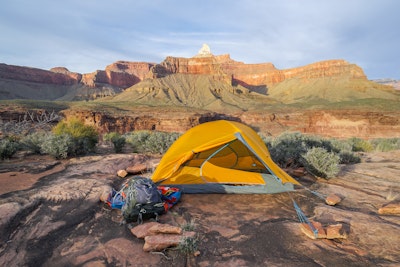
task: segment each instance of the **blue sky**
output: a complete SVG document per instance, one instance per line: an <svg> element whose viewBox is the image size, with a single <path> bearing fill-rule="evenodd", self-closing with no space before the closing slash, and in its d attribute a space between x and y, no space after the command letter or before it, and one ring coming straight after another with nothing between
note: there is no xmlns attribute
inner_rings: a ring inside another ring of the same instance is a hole
<svg viewBox="0 0 400 267"><path fill-rule="evenodd" d="M67 67L70 71L86 73L101 69L118 60L160 63L168 56L191 57L197 54L203 43L207 43L214 55L230 54L232 59L250 64L272 62L278 70L301 66L328 59L344 59L363 68L369 79L384 78L400 79L400 0L278 0L274 1L264 0L204 0L200 1L182 0L66 0L62 1L50 0L2 0L0 12L0 63L48 69L58 66Z"/></svg>

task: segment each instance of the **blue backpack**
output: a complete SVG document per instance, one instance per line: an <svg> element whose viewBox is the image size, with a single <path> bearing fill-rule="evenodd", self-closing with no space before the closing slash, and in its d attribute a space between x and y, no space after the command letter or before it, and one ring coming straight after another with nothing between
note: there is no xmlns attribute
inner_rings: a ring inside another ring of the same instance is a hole
<svg viewBox="0 0 400 267"><path fill-rule="evenodd" d="M143 220L143 219L154 218L158 221L158 216L166 212L167 209L163 200L162 201L162 196L157 187L152 180L144 177L134 177L127 182L123 188L123 192L125 196L125 202L121 208L123 217L127 222L131 222L136 220L140 224Z"/></svg>

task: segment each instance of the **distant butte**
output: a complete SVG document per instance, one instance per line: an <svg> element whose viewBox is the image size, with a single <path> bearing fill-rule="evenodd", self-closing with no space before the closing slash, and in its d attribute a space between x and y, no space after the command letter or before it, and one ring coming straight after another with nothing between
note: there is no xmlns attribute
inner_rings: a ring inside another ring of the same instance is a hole
<svg viewBox="0 0 400 267"><path fill-rule="evenodd" d="M250 64L235 61L231 59L229 54L218 55L214 56L211 52L210 48L207 44L203 44L197 55L191 58L186 58L169 56L161 63L118 61L109 65L103 70L97 70L91 73L82 74L68 71L68 69L61 67L52 68L50 71L33 68L0 64L0 79L59 85L68 85L79 84L91 88L108 86L115 87L121 90L125 89L147 78L159 78L167 75L176 73L191 74L204 74L219 75L233 84L239 84L250 89L254 87L264 86L269 87L288 79L295 78L302 79L332 77L349 76L350 78L367 79L362 69L358 66L341 59L337 60L329 60L313 63L305 66L288 69L278 70L272 63Z"/></svg>

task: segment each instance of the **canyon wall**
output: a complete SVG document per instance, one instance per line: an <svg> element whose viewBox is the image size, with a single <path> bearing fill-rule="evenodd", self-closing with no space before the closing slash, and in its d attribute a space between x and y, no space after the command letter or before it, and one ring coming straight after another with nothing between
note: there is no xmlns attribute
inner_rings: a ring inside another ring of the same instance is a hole
<svg viewBox="0 0 400 267"><path fill-rule="evenodd" d="M344 76L354 78L367 79L362 69L355 64L351 64L344 60L330 60L313 63L305 66L295 68L280 70L276 69L272 63L250 64L246 64L232 60L228 54L220 56L208 56L187 58L167 57L160 65L169 73L200 74L212 74L225 75L234 83L240 84L244 86L259 86L264 85L268 87L281 82L287 79L296 78L305 79L329 77L339 77Z"/></svg>
<svg viewBox="0 0 400 267"><path fill-rule="evenodd" d="M110 132L114 131L122 133L130 132L136 130L152 130L183 133L194 126L204 122L225 119L242 122L250 126L257 131L268 136L277 136L286 131L297 131L303 133L335 138L347 138L356 137L366 139L400 137L400 112L373 112L346 110L320 110L301 112L274 113L270 112L248 112L230 115L212 112L190 112L182 113L181 111L171 112L151 112L132 114L128 116L114 116L105 114L100 112L78 111L69 111L62 112L66 118L73 117L79 117L88 124L96 126L102 133Z"/></svg>
<svg viewBox="0 0 400 267"><path fill-rule="evenodd" d="M247 112L238 116L242 122L250 125L259 131L267 135L276 136L286 131L297 131L302 133L335 138L347 138L356 137L365 139L382 138L387 138L400 137L400 112L359 111L353 110L308 110L306 111L300 111L273 113Z"/></svg>
<svg viewBox="0 0 400 267"><path fill-rule="evenodd" d="M169 56L160 64L141 62L118 61L109 65L103 70L98 70L91 73L82 74L71 72L67 69L62 67L52 68L50 71L32 68L0 64L0 79L9 81L22 82L20 81L42 84L47 84L57 86L69 86L78 85L83 87L103 89L108 90L115 89L115 93L119 92L140 82L147 78L154 79L177 73L188 74L210 75L216 80L225 82L231 85L241 85L251 90L266 94L269 87L289 79L295 78L303 80L319 78L340 77L356 78L366 80L366 76L361 68L344 60L330 60L313 63L305 66L295 68L279 70L272 63L248 64L232 60L228 54L214 56L209 51L190 58L176 57ZM110 95L107 91L103 95L100 91L99 96ZM13 88L1 88L6 91ZM82 99L73 97L70 99Z"/></svg>
<svg viewBox="0 0 400 267"><path fill-rule="evenodd" d="M0 63L0 79L4 79L11 80L29 82L46 84L63 85L70 85L77 84L80 80L81 75L76 73L70 73L67 69L63 68L55 68L55 71L50 71L34 68L17 66L4 64Z"/></svg>
<svg viewBox="0 0 400 267"><path fill-rule="evenodd" d="M292 132L294 131L309 134L335 138L347 138L356 137L366 139L400 137L400 112L359 111L351 110L318 110L275 112L247 112L232 114L226 114L204 111L148 109L138 109L127 114L110 114L106 112L85 110L66 109L59 112L63 119L78 118L88 125L95 126L99 133L119 132L121 134L138 130L151 130L182 133L199 124L210 121L225 119L244 123L266 136L277 136L287 131ZM27 114L24 109L18 110L0 110L0 122L21 121ZM29 113L37 115L48 111L44 110Z"/></svg>
<svg viewBox="0 0 400 267"><path fill-rule="evenodd" d="M92 73L84 74L81 82L86 85L92 87L98 87L103 84L107 84L118 87L123 88L127 88L143 80L148 74L150 70L155 64L142 62L118 61L114 63L107 66L105 70L98 70Z"/></svg>

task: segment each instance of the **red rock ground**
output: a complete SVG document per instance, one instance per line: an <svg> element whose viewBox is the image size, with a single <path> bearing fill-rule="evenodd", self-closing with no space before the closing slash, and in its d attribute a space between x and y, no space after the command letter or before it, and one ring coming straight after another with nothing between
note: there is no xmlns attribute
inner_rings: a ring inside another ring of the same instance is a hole
<svg viewBox="0 0 400 267"><path fill-rule="evenodd" d="M135 238L129 230L129 225L121 225L118 212L111 210L99 201L100 194L111 187L118 187L124 180L116 176L117 171L132 165L150 161L145 156L130 154L102 154L60 161L42 156L21 156L0 163L0 266L7 266L303 266L398 266L400 262L400 221L398 216L380 215L377 209L389 203L398 204L400 189L400 151L365 154L361 164L344 166L339 176L330 180L318 180L313 183L304 179L300 180L321 194L337 193L344 199L336 206L327 206L323 200L304 190L289 194L265 195L192 195L184 194L180 202L170 211L161 217L161 222L179 226L190 222L195 224L198 235L198 256L185 256L172 249L157 254L143 252L143 240ZM325 226L338 223L344 224L348 239L325 239L311 240L300 231L298 218L292 204L293 197L307 216Z"/></svg>

